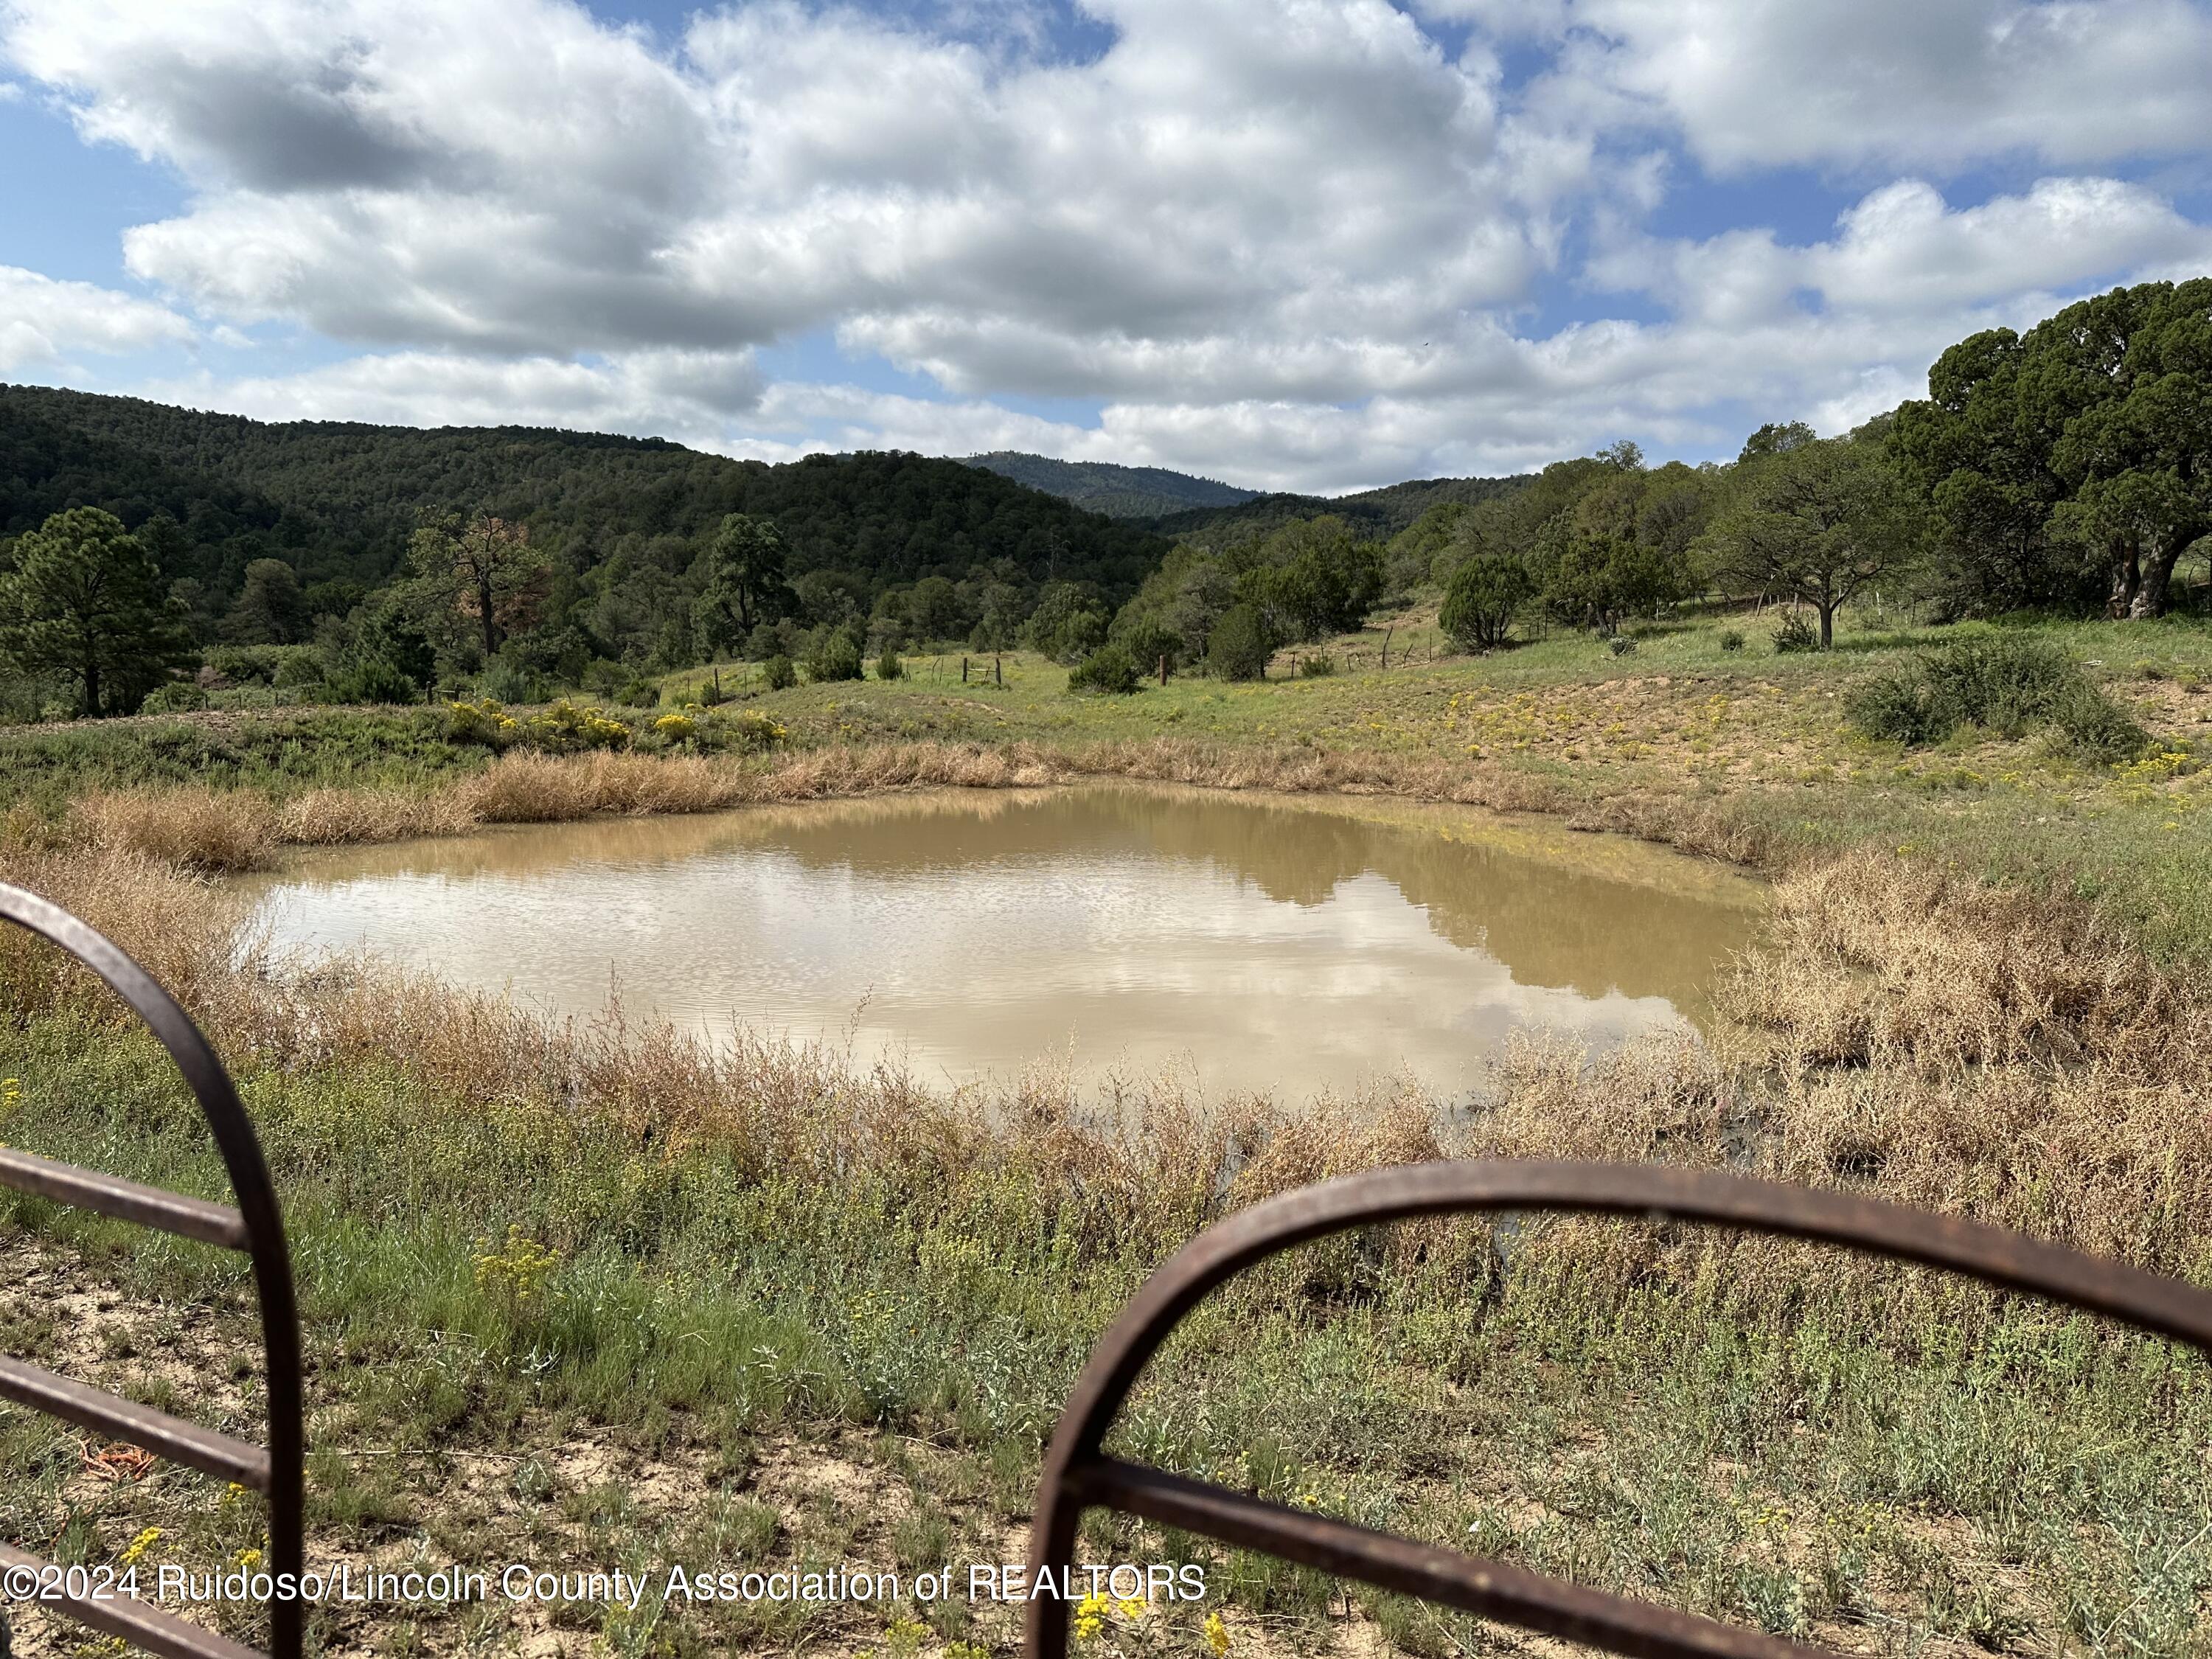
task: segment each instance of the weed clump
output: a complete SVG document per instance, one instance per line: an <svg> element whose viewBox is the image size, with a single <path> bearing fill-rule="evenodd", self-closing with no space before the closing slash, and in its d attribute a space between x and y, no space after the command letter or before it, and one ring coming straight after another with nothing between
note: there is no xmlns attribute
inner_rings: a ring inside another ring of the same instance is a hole
<svg viewBox="0 0 2212 1659"><path fill-rule="evenodd" d="M1978 632L1960 636L1869 682L1851 696L1846 711L1854 726L1870 737L1917 745L1942 741L1970 724L2014 739L2039 729L2056 731L2077 753L2121 759L2138 753L2148 740L2142 728L2092 681L2081 665L2058 645L2029 635Z"/></svg>
<svg viewBox="0 0 2212 1659"><path fill-rule="evenodd" d="M507 714L500 703L487 696L476 701L457 700L448 704L445 725L447 738L456 744L471 744L497 750L520 738L520 723Z"/></svg>

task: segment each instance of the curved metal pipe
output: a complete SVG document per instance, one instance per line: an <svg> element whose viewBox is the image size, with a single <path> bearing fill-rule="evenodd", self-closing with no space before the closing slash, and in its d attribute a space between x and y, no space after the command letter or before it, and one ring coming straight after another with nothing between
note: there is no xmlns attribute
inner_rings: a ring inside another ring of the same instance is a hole
<svg viewBox="0 0 2212 1659"><path fill-rule="evenodd" d="M1740 1628L1360 1528L1103 1457L1102 1442L1144 1368L1177 1323L1206 1294L1244 1269L1300 1243L1359 1226L1453 1212L1540 1208L1711 1223L1830 1243L1945 1269L2100 1314L2212 1353L2212 1292L1984 1224L1859 1197L1711 1171L1662 1166L1565 1161L1442 1161L1354 1175L1285 1194L1243 1210L1194 1239L1150 1278L1094 1349L1046 1452L1032 1525L1030 1573L1070 1567L1082 1510L1109 1506L1615 1652L1666 1659L1777 1659L1820 1652ZM1030 1597L1025 1610L1026 1651L1035 1659L1060 1659L1067 1649L1068 1607L1061 1597Z"/></svg>
<svg viewBox="0 0 2212 1659"><path fill-rule="evenodd" d="M245 1247L254 1278L263 1326L268 1418L270 1564L272 1575L304 1571L302 1371L295 1290L281 1212L257 1138L226 1070L201 1031L174 999L120 948L67 911L22 889L0 883L0 918L60 946L89 968L146 1023L175 1063L201 1107L226 1167L246 1231ZM296 1599L272 1598L270 1606L271 1654L277 1659L295 1659L301 1649L304 1608Z"/></svg>

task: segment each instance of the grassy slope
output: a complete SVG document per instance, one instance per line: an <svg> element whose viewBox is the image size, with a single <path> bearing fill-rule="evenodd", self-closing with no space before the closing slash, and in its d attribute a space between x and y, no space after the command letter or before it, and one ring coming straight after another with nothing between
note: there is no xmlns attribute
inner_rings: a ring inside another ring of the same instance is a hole
<svg viewBox="0 0 2212 1659"><path fill-rule="evenodd" d="M1212 1211L1221 1144L1200 1135L1124 1166L1088 1145L1050 1099L1020 1103L1012 1146L956 1127L854 1168L779 1142L748 1162L737 1102L791 1098L821 1124L938 1122L921 1099L764 1058L687 1133L640 1143L638 1112L704 1092L682 1071L527 1060L502 1082L465 1006L333 997L368 1036L299 1024L213 975L210 989L295 1212L318 1370L317 1539L331 1550L392 1561L427 1540L473 1559L606 1550L635 1563L705 1554L872 1562L1010 1559L1038 1437L1095 1330L1146 1267ZM764 698L811 753L935 738L1141 762L1164 753L1225 781L1315 778L1513 798L1802 868L1848 845L1882 849L1850 889L1816 890L1789 972L1747 980L1736 1001L1747 1052L1719 1073L1695 1057L1643 1056L1584 1079L1534 1055L1462 1149L1729 1161L1749 1125L1760 1168L1976 1209L2140 1261L2204 1275L2196 1003L2171 1007L2121 939L2057 928L2069 908L1977 909L1972 887L1947 900L1944 865L2084 896L2170 957L2204 954L2196 774L2086 768L2025 743L1899 756L1845 734L1836 694L1909 635L1826 660L1724 653L1703 625L1649 637L1626 659L1569 638L1504 654L1240 689L1187 680L1119 701L1067 697L1060 669L1017 657L1004 690L934 678L813 687ZM2209 1392L2201 1369L2067 1322L1927 1299L1914 1280L1839 1280L1806 1255L1591 1247L1466 1299L1492 1260L1480 1232L1413 1258L1382 1242L1323 1255L1210 1314L1131 1421L1133 1451L1544 1568L1863 1650L2206 1652ZM15 1202L44 1243L6 1291L17 1346L156 1390L236 1317L234 1283L167 1246L115 1260L119 1237ZM16 1143L214 1191L216 1176L150 1059L65 1006L0 1037L0 1067L24 1082ZM191 1476L104 1486L50 1428L6 1417L14 1536L104 1560L147 1522L173 1528L173 1559L217 1560L252 1531ZM422 715L335 713L255 732L224 778L280 795L356 781L425 789L489 757L429 741ZM2064 630L2179 754L2212 670L2212 636L2180 624ZM581 1609L550 1622L631 1651L867 1644L881 1625L852 1613L787 1619L647 1609L654 1622ZM0 769L44 753L45 793L174 775L155 725L11 736ZM1322 1585L1231 1559L1239 1648L1307 1652L1328 1642ZM1352 1121L1259 1133L1278 1184L1423 1150ZM343 1643L440 1651L544 1626L502 1616L344 1624ZM543 1287L517 1295L491 1269L509 1226L562 1252ZM1450 1652L1467 1628L1374 1600L1364 1613L1412 1651ZM50 1310L100 1262L129 1292L80 1330ZM928 1650L955 1637L1004 1647L1007 1618L934 1613ZM1188 1618L1152 1637L1164 1652L1201 1650Z"/></svg>
<svg viewBox="0 0 2212 1659"><path fill-rule="evenodd" d="M1860 635L1832 656L1774 655L1757 629L1740 653L1721 648L1722 621L1647 633L1625 658L1583 635L1561 635L1485 659L1443 656L1430 617L1418 613L1389 634L1393 667L1379 670L1382 627L1321 648L1356 665L1329 678L1237 686L1186 678L1122 700L1066 696L1062 671L1034 658L1013 658L1004 690L959 686L957 658L912 659L908 681L799 688L767 700L800 743L926 738L1060 744L1170 738L1273 753L1358 756L1424 777L1436 763L1527 779L1530 800L1568 811L1626 801L1650 806L1649 827L1777 869L1863 845L1891 848L2051 893L2095 899L2166 957L2212 957L2212 887L2199 878L2212 851L2212 820L2200 811L2209 782L2194 757L2212 719L2212 628L2200 623L2052 624L2045 630L2090 662L2172 758L2119 768L2080 763L2034 738L2010 744L1969 733L1942 747L1911 752L1853 735L1841 713L1851 685L1942 632L1905 629Z"/></svg>

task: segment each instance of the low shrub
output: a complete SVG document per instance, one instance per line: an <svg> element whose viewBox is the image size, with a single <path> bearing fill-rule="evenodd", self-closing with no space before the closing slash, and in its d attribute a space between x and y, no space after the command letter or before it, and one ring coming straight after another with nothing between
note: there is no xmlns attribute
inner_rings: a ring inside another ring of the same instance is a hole
<svg viewBox="0 0 2212 1659"><path fill-rule="evenodd" d="M445 723L445 735L451 741L502 750L521 736L521 724L507 713L500 703L488 696L475 701L459 700L448 703Z"/></svg>
<svg viewBox="0 0 2212 1659"><path fill-rule="evenodd" d="M1162 659L1165 659L1171 671L1184 659L1185 641L1182 634L1149 617L1117 621L1112 640L1125 649L1144 674L1156 672Z"/></svg>
<svg viewBox="0 0 2212 1659"><path fill-rule="evenodd" d="M143 714L160 714L204 710L209 706L208 693L194 681L180 680L167 683L156 688L141 703L139 712Z"/></svg>
<svg viewBox="0 0 2212 1659"><path fill-rule="evenodd" d="M876 678L882 681L896 681L904 678L903 665L896 650L886 647L879 656L875 665Z"/></svg>
<svg viewBox="0 0 2212 1659"><path fill-rule="evenodd" d="M597 749L617 749L628 746L633 734L628 726L596 708L579 706L565 697L554 702L544 712L525 723L524 736L537 746L557 753Z"/></svg>
<svg viewBox="0 0 2212 1659"><path fill-rule="evenodd" d="M1207 665L1217 678L1233 682L1261 679L1275 645L1264 617L1255 605L1240 603L1226 611L1216 622L1207 641Z"/></svg>
<svg viewBox="0 0 2212 1659"><path fill-rule="evenodd" d="M758 710L745 709L719 727L723 745L749 752L763 751L782 746L790 739L787 728L772 716Z"/></svg>
<svg viewBox="0 0 2212 1659"><path fill-rule="evenodd" d="M206 653L206 664L222 681L233 684L273 684L287 654L281 647L220 645L210 647Z"/></svg>
<svg viewBox="0 0 2212 1659"><path fill-rule="evenodd" d="M319 684L326 677L321 654L312 647L273 647L279 654L271 676L271 683L277 687L289 689L303 688Z"/></svg>
<svg viewBox="0 0 2212 1659"><path fill-rule="evenodd" d="M477 681L481 694L505 703L533 703L543 700L549 691L544 675L532 666L501 657L486 665Z"/></svg>
<svg viewBox="0 0 2212 1659"><path fill-rule="evenodd" d="M1109 643L1097 649L1069 674L1068 689L1072 691L1092 691L1109 694L1130 694L1137 691L1141 678L1136 663L1127 650L1120 645Z"/></svg>
<svg viewBox="0 0 2212 1659"><path fill-rule="evenodd" d="M2140 752L2148 738L2142 727L2094 684L2075 658L2052 641L2029 635L1978 632L1957 637L1869 682L1851 695L1845 709L1853 725L1870 737L1918 745L1939 742L1970 724L2011 739L2040 729L2055 730L2078 753L2122 758Z"/></svg>
<svg viewBox="0 0 2212 1659"><path fill-rule="evenodd" d="M1722 631L1718 637L1719 648L1724 653L1740 653L1745 648L1746 641L1744 634L1740 630L1731 628Z"/></svg>
<svg viewBox="0 0 2212 1659"><path fill-rule="evenodd" d="M371 656L339 672L326 683L325 692L330 701L339 703L388 704L411 703L419 700L420 690L414 679L381 658Z"/></svg>
<svg viewBox="0 0 2212 1659"><path fill-rule="evenodd" d="M1332 677L1337 673L1338 666L1335 657L1324 652L1304 657L1299 662L1298 672L1301 678L1310 678Z"/></svg>
<svg viewBox="0 0 2212 1659"><path fill-rule="evenodd" d="M769 690L779 690L790 689L797 684L797 670L792 658L786 654L780 653L767 659L763 665L763 681Z"/></svg>
<svg viewBox="0 0 2212 1659"><path fill-rule="evenodd" d="M1609 637L1607 642L1610 653L1616 658L1635 653L1637 647L1636 642L1627 636L1616 634Z"/></svg>
<svg viewBox="0 0 2212 1659"><path fill-rule="evenodd" d="M862 658L858 646L842 631L830 631L808 656L807 669L809 679L816 683L853 681L863 678Z"/></svg>
<svg viewBox="0 0 2212 1659"><path fill-rule="evenodd" d="M1815 651L1819 648L1819 635L1800 610L1793 609L1785 613L1771 635L1776 654L1788 654Z"/></svg>

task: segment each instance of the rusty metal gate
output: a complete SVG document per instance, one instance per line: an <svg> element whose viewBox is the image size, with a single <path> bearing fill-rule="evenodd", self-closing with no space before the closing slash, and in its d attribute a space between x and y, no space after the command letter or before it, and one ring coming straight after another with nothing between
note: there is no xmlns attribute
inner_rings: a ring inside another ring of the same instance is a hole
<svg viewBox="0 0 2212 1659"><path fill-rule="evenodd" d="M1645 1659L1807 1659L1825 1650L1405 1539L1104 1455L1102 1442L1143 1369L1176 1326L1207 1293L1249 1267L1304 1242L1371 1224L1463 1211L1553 1209L1726 1225L1838 1244L1950 1271L2103 1315L2212 1353L2212 1292L2002 1230L1863 1198L1707 1171L1617 1164L1505 1160L1433 1163L1358 1175L1300 1189L1255 1205L1199 1236L1149 1279L1094 1350L1048 1449L1035 1508L1030 1572L1072 1569L1079 1516L1087 1507L1105 1508L1522 1628ZM1026 1649L1031 1659L1064 1659L1071 1620L1065 1600L1039 1596L1027 1603Z"/></svg>
<svg viewBox="0 0 2212 1659"><path fill-rule="evenodd" d="M0 1356L0 1396L258 1492L267 1498L270 1534L265 1567L272 1580L303 1571L301 1368L293 1283L281 1216L256 1137L226 1071L202 1034L175 1000L118 947L67 912L22 890L0 884L0 918L52 942L92 969L143 1019L167 1051L198 1101L226 1165L237 1206L204 1202L22 1152L0 1147L0 1184L248 1255L258 1295L264 1341L268 1443L251 1444L9 1358ZM103 1600L35 1557L0 1544L0 1569L27 1569L51 1581L38 1599L106 1633L167 1659L259 1659L254 1651L215 1632L119 1594ZM268 1606L271 1659L295 1659L301 1649L303 1607L298 1600L271 1595Z"/></svg>

